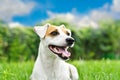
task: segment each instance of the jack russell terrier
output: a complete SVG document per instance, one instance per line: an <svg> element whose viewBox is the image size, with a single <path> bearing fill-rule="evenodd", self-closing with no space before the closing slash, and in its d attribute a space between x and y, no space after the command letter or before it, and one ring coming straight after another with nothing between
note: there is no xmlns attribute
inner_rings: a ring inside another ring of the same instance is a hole
<svg viewBox="0 0 120 80"><path fill-rule="evenodd" d="M46 25L42 26L36 26L35 25L34 30L40 38L41 41L39 47L38 56L34 66L33 71L31 76L31 80L78 80L78 73L76 68L72 65L65 62L64 60L66 60L70 57L71 53L68 51L67 50L68 48L73 46L74 44L74 40L71 36L71 31L69 29L65 28L65 26L64 25L56 26L52 25L47 23Z"/></svg>

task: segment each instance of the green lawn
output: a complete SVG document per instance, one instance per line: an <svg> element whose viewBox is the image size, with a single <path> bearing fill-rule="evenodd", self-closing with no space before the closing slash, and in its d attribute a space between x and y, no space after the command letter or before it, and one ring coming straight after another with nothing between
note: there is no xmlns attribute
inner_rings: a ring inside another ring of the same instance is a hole
<svg viewBox="0 0 120 80"><path fill-rule="evenodd" d="M0 63L0 80L29 80L30 75L32 70L33 64L33 62L13 62L7 63L3 62L5 63Z"/></svg>
<svg viewBox="0 0 120 80"><path fill-rule="evenodd" d="M108 60L104 61L104 60L102 61L78 61L70 62L70 63L75 65L77 67L79 74L80 80L120 80L120 61L112 61ZM33 65L33 61L29 62L31 61L27 62L13 62L9 63L3 62L0 63L0 80L29 80L29 77L31 73Z"/></svg>

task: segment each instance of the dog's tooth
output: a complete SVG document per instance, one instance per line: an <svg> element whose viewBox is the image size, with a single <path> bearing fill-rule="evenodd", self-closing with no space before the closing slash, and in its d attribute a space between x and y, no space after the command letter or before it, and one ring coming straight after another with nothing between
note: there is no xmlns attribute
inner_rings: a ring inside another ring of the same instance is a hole
<svg viewBox="0 0 120 80"><path fill-rule="evenodd" d="M55 52L58 52L56 48L54 48Z"/></svg>
<svg viewBox="0 0 120 80"><path fill-rule="evenodd" d="M56 51L56 48L53 49Z"/></svg>
<svg viewBox="0 0 120 80"><path fill-rule="evenodd" d="M67 51L68 47L67 48L66 46L65 51Z"/></svg>
<svg viewBox="0 0 120 80"><path fill-rule="evenodd" d="M62 56L63 57L65 57L63 53Z"/></svg>

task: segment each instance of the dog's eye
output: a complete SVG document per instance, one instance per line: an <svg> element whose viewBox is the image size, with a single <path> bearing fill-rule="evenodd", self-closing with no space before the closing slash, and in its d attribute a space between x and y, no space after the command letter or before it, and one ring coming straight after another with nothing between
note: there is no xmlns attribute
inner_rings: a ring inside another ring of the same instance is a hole
<svg viewBox="0 0 120 80"><path fill-rule="evenodd" d="M69 36L70 36L70 33L69 32L65 33Z"/></svg>
<svg viewBox="0 0 120 80"><path fill-rule="evenodd" d="M51 35L55 36L59 34L57 31L54 31L50 33Z"/></svg>

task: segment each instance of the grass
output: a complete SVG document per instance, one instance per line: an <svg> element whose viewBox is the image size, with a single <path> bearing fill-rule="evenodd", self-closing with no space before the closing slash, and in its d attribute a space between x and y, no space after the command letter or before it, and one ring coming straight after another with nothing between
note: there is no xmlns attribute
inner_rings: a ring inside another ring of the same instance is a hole
<svg viewBox="0 0 120 80"><path fill-rule="evenodd" d="M82 62L75 61L71 63L73 64L77 67L80 78L80 80L120 80L120 61L113 61L108 60L104 61L80 61Z"/></svg>
<svg viewBox="0 0 120 80"><path fill-rule="evenodd" d="M120 80L120 61L117 61L103 60L101 61L77 61L69 62L72 64L76 66L77 67L80 79L78 80ZM29 80L30 75L32 71L33 65L33 61L28 61L30 62L9 62L11 63L4 62L0 63L0 80Z"/></svg>
<svg viewBox="0 0 120 80"><path fill-rule="evenodd" d="M34 62L21 62L23 63L19 62L11 62L9 63L3 62L1 63L0 64L0 80L29 80L30 75L32 71L33 63Z"/></svg>

